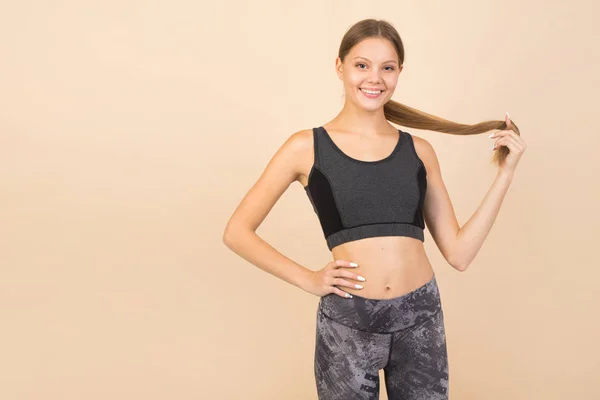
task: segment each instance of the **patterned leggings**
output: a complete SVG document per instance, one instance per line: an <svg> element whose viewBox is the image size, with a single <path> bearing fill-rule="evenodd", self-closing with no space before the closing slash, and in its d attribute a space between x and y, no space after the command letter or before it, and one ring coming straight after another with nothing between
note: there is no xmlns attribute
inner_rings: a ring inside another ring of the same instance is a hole
<svg viewBox="0 0 600 400"><path fill-rule="evenodd" d="M389 299L370 299L355 295L351 298L343 298L334 293L321 297L317 313L316 340L314 370L319 400L371 400L379 398L379 370L383 369L388 400L435 400L448 399L448 363L443 313L435 274L428 283L402 296Z"/></svg>

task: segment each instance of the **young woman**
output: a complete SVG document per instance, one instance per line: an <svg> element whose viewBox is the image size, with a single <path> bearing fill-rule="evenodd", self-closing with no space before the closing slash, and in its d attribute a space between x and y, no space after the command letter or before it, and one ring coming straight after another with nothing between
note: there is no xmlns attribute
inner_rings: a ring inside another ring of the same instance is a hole
<svg viewBox="0 0 600 400"><path fill-rule="evenodd" d="M403 67L404 47L398 32L387 21L367 19L353 25L343 38L336 61L336 71L345 88L345 104L340 113L325 125L292 134L276 153L257 182L246 195L228 222L223 239L229 248L254 265L320 298L317 317L314 369L319 399L377 399L379 395L379 370L383 368L388 399L447 399L449 375L443 313L436 278L423 246L425 223L444 258L458 271L465 271L478 252L492 226L521 156L526 148L516 125L505 115L505 121L488 121L473 125L458 124L414 109L391 100ZM473 135L495 130L493 151L498 173L489 191L469 221L460 228L443 181L436 153L428 141L392 126L390 122L403 126L460 135ZM295 181L303 185L323 230L325 239L334 259L318 271L307 269L281 254L254 233L283 192Z"/></svg>

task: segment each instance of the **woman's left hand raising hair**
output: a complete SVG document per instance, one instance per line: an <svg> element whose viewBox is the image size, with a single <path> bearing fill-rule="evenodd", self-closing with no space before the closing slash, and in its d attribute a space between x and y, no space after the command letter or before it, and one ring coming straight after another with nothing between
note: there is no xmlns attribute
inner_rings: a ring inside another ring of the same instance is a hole
<svg viewBox="0 0 600 400"><path fill-rule="evenodd" d="M515 132L508 113L505 114L505 119L507 127L506 130L502 130L494 133L488 137L493 139L498 138L493 147L494 152L502 146L507 147L510 151L504 160L499 165L499 169L503 172L513 174L520 159L527 146L519 134Z"/></svg>

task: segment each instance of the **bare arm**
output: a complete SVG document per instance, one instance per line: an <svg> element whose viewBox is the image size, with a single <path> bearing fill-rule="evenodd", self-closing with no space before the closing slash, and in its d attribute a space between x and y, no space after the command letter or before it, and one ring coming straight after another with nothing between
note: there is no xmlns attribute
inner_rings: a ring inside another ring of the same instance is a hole
<svg viewBox="0 0 600 400"><path fill-rule="evenodd" d="M439 163L433 147L424 139L415 137L415 146L420 157L426 166L427 172L427 188L424 209L425 220L432 236L446 260L458 271L465 271L481 248L494 223L505 195L512 180L513 174L499 171L491 187L478 208L468 221L460 228L450 199L442 178Z"/></svg>
<svg viewBox="0 0 600 400"><path fill-rule="evenodd" d="M259 179L248 192L235 210L227 224L223 236L223 241L227 247L246 260L263 270L283 280L304 290L313 271L302 266L282 254L256 234L256 230L281 196L296 179L300 175L302 157L306 157L308 148L312 149L312 138L310 130L297 132L290 136L278 150L266 167Z"/></svg>
<svg viewBox="0 0 600 400"><path fill-rule="evenodd" d="M512 180L513 175L499 170L491 187L475 212L465 224L461 227L457 236L456 261L460 269L464 271L476 256L483 244L492 227L499 212L503 200Z"/></svg>

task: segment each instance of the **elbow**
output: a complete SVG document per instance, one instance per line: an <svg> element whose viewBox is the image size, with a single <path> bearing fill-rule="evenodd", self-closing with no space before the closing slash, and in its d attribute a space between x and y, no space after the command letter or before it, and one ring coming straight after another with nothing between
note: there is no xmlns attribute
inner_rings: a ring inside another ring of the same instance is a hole
<svg viewBox="0 0 600 400"><path fill-rule="evenodd" d="M455 259L449 259L448 262L454 269L460 272L465 272L468 267L469 263Z"/></svg>
<svg viewBox="0 0 600 400"><path fill-rule="evenodd" d="M222 241L228 248L232 248L233 239L235 235L229 229L225 229L222 236Z"/></svg>
<svg viewBox="0 0 600 400"><path fill-rule="evenodd" d="M228 247L230 247L230 240L231 240L228 236L227 234L223 234L222 239L223 244L224 244Z"/></svg>
<svg viewBox="0 0 600 400"><path fill-rule="evenodd" d="M446 258L448 262L453 268L459 272L465 272L471 262L464 257L465 251L461 250L460 246L457 240L452 246Z"/></svg>
<svg viewBox="0 0 600 400"><path fill-rule="evenodd" d="M465 272L468 266L467 264L455 264L451 265L458 271L461 272Z"/></svg>
<svg viewBox="0 0 600 400"><path fill-rule="evenodd" d="M233 250L235 245L236 245L247 230L236 227L228 226L224 231L222 237L222 242L229 248Z"/></svg>

